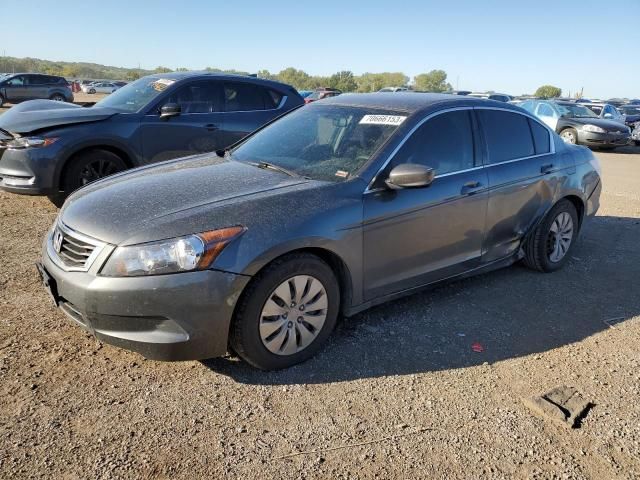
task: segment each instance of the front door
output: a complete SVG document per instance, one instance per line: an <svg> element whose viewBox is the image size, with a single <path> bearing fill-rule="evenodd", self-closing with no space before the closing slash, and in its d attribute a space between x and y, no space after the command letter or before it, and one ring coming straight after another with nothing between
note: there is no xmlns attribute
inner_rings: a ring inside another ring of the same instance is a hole
<svg viewBox="0 0 640 480"><path fill-rule="evenodd" d="M162 101L157 110L150 112L143 117L141 128L142 150L145 163L152 163L200 153L213 152L226 146L222 132L224 128L224 115L222 111L222 86L220 82L206 80L194 82L183 86ZM159 109L163 104L176 103L180 105L181 111L180 115L164 119L160 118Z"/></svg>
<svg viewBox="0 0 640 480"><path fill-rule="evenodd" d="M4 82L5 98L8 102L15 102L20 101L27 97L27 87L25 84L25 76L19 75L8 80Z"/></svg>
<svg viewBox="0 0 640 480"><path fill-rule="evenodd" d="M428 120L413 133L377 178L370 192L364 194L364 255L365 301L422 285L470 270L479 265L484 234L488 197L488 179L474 144L473 123L470 110L458 110L441 113ZM407 163L419 163L434 169L436 175L432 183L427 187L392 190L384 187L384 180L394 166Z"/></svg>

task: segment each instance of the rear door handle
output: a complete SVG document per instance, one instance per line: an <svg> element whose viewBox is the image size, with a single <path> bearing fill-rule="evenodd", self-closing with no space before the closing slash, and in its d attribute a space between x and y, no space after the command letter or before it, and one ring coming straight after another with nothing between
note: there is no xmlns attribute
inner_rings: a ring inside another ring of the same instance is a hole
<svg viewBox="0 0 640 480"><path fill-rule="evenodd" d="M461 194L466 195L471 195L478 192L482 187L482 184L478 181L471 181L464 183L461 190Z"/></svg>
<svg viewBox="0 0 640 480"><path fill-rule="evenodd" d="M552 172L553 170L554 165L552 164L544 164L546 165L542 165L540 170L542 174L547 174Z"/></svg>
<svg viewBox="0 0 640 480"><path fill-rule="evenodd" d="M207 124L203 126L209 131L214 131L219 129L218 125L214 124Z"/></svg>

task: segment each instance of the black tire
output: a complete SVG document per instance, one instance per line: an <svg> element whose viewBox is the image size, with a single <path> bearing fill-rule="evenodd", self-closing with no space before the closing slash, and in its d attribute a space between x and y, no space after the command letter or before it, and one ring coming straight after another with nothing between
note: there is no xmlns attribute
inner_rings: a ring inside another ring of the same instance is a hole
<svg viewBox="0 0 640 480"><path fill-rule="evenodd" d="M340 292L338 282L332 269L323 261L314 255L303 253L298 253L285 256L275 261L258 274L247 286L238 303L231 326L229 339L230 347L246 362L262 370L275 370L289 367L304 361L316 354L321 348L335 326L340 308ZM260 318L263 307L276 288L288 279L298 275L309 275L320 281L326 292L328 301L325 322L316 337L306 348L291 355L280 355L273 353L266 348L260 336Z"/></svg>
<svg viewBox="0 0 640 480"><path fill-rule="evenodd" d="M60 196L65 198L75 190L89 183L127 169L126 163L117 155L109 151L98 149L94 149L82 153L73 158L64 170L61 181L62 187Z"/></svg>
<svg viewBox="0 0 640 480"><path fill-rule="evenodd" d="M93 89L90 89L88 93L91 94L95 94L96 92L96 90L92 88Z"/></svg>
<svg viewBox="0 0 640 480"><path fill-rule="evenodd" d="M640 146L640 140L634 140L635 147L636 146Z"/></svg>
<svg viewBox="0 0 640 480"><path fill-rule="evenodd" d="M561 129L560 135L563 140L568 143L573 144L578 144L578 134L576 129L569 127L562 130Z"/></svg>
<svg viewBox="0 0 640 480"><path fill-rule="evenodd" d="M544 218L533 231L525 243L524 248L525 255L523 261L527 267L543 272L552 272L562 268L569 258L577 237L579 230L579 221L575 206L568 199L563 199L558 202L547 214ZM572 237L568 248L561 259L555 262L550 259L550 242L554 239L551 229L554 222L562 213L566 213L570 215L573 227Z"/></svg>
<svg viewBox="0 0 640 480"><path fill-rule="evenodd" d="M50 100L62 102L65 102L66 100L66 99L63 95L59 94L53 94L50 98Z"/></svg>
<svg viewBox="0 0 640 480"><path fill-rule="evenodd" d="M4 97L1 94L0 96L0 108L4 105L5 101Z"/></svg>
<svg viewBox="0 0 640 480"><path fill-rule="evenodd" d="M63 205L68 195L67 195L63 193L59 193L57 194L52 194L47 196L51 203L57 207L57 208L61 208Z"/></svg>

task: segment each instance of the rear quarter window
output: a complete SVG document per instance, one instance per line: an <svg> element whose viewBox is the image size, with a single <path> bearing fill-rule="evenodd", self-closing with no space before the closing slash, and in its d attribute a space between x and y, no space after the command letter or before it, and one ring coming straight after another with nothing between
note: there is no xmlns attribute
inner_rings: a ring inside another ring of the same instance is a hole
<svg viewBox="0 0 640 480"><path fill-rule="evenodd" d="M546 128L533 119L528 119L531 130L532 137L533 137L535 153L538 154L544 154L550 152L550 137L549 133Z"/></svg>
<svg viewBox="0 0 640 480"><path fill-rule="evenodd" d="M527 117L518 113L499 110L487 110L479 109L478 114L487 143L488 153L488 163L493 164L526 157L534 155L535 151L532 136Z"/></svg>

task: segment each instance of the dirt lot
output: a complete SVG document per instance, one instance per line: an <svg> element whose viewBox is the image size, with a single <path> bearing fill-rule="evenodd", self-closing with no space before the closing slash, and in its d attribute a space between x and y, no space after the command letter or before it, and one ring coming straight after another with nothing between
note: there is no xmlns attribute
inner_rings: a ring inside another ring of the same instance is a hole
<svg viewBox="0 0 640 480"><path fill-rule="evenodd" d="M57 212L45 199L0 194L0 478L201 478L530 478L640 478L640 254L640 150L600 155L603 167L604 189L600 214L586 226L566 269L546 276L518 266L445 286L370 310L342 323L321 355L288 371L261 374L233 358L171 364L154 362L95 341L53 308L37 280L33 264L38 258L41 239ZM578 429L566 429L534 415L521 400L560 385L575 386L595 404ZM483 347L482 353L471 350L476 341Z"/></svg>

